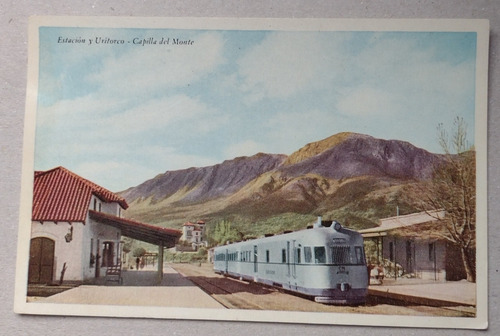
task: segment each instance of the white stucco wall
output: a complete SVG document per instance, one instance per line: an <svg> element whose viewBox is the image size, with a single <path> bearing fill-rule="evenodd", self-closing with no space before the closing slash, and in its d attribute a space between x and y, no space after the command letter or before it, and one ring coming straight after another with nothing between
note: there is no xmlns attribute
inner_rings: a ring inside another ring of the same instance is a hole
<svg viewBox="0 0 500 336"><path fill-rule="evenodd" d="M31 231L31 237L34 238L43 237L51 239L55 241L54 260L53 277L53 281L59 281L64 264L65 262L67 268L64 275L64 280L72 280L77 281L82 280L82 266L80 257L82 249L82 237L84 228L82 223L75 223L71 224L67 222L61 222L57 223L51 222L32 222ZM73 238L70 242L66 242L65 235L69 233L72 225L73 229Z"/></svg>
<svg viewBox="0 0 500 336"><path fill-rule="evenodd" d="M82 253L81 255L83 280L94 278L96 274L96 263L99 263L100 271L100 276L105 276L106 267L101 267L104 245L105 242L113 242L114 258L113 263L116 263L119 257L119 245L121 238L121 231L113 227L96 222L92 220L87 215L86 228L82 237ZM107 203L103 202L98 198L93 195L89 205L89 209L98 211L116 216L121 215L120 211L121 207L117 202ZM94 265L90 263L91 257L91 252L95 258L96 257L98 247L100 259L94 261Z"/></svg>
<svg viewBox="0 0 500 336"><path fill-rule="evenodd" d="M119 229L93 221L87 216L86 223L52 222L32 222L31 229L31 238L43 237L52 239L55 243L53 277L53 281L57 282L60 278L61 272L65 262L67 268L64 275L64 281L83 281L89 279L94 278L96 273L96 264L90 265L91 253L96 257L98 247L101 258L99 261L99 267L101 266L104 246L104 242L113 242L114 259L112 263L116 263L120 255L119 246L121 238L121 233ZM93 195L88 208L94 210L94 204L97 210L117 216L120 214L120 207L118 203L104 203ZM73 235L71 242L66 242L65 235L69 233L72 226L73 228ZM105 275L106 267L100 267L100 277Z"/></svg>
<svg viewBox="0 0 500 336"><path fill-rule="evenodd" d="M446 277L446 245L440 241L418 241L415 248L417 273L418 277L422 279L445 281ZM429 244L434 243L435 252L430 257ZM433 258L435 255L435 262Z"/></svg>
<svg viewBox="0 0 500 336"><path fill-rule="evenodd" d="M100 272L100 276L105 276L106 267L101 267L104 245L105 242L113 242L114 258L113 263L117 262L119 256L118 249L121 238L121 234L120 230L88 219L86 225L86 229L82 238L82 256L81 254L82 264L83 280L94 278L96 273L96 263L99 262ZM99 254L101 258L93 264L90 264L91 252L96 258L98 247L99 249Z"/></svg>
<svg viewBox="0 0 500 336"><path fill-rule="evenodd" d="M119 204L115 202L108 203L104 202L94 195L93 194L91 200L89 204L89 209L120 217L121 217L121 208Z"/></svg>
<svg viewBox="0 0 500 336"><path fill-rule="evenodd" d="M430 240L419 240L421 239L412 241L411 253L413 256L413 268L412 273L417 277L421 279L445 281L446 277L446 244L440 241ZM392 242L395 247L392 254L395 259L396 263L400 265L408 272L407 265L407 245L408 238L388 236L384 238L383 251L383 257L388 260L390 260L391 253L390 248ZM435 249L435 264L434 260L429 258L429 244L434 243Z"/></svg>

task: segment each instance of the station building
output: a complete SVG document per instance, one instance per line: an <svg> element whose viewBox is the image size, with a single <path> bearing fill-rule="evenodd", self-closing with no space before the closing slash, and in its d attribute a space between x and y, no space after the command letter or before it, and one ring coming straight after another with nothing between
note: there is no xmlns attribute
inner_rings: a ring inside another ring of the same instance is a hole
<svg viewBox="0 0 500 336"><path fill-rule="evenodd" d="M123 218L123 211L128 208L127 202L120 196L62 167L58 167L47 171L37 171L34 175L34 181L30 249L28 276L28 284L47 284L63 281L81 282L104 275L108 267L121 265L122 245L122 235L157 245L163 260L163 248L175 246L181 234L178 230L166 229ZM163 262L159 260L159 276L162 276Z"/></svg>
<svg viewBox="0 0 500 336"><path fill-rule="evenodd" d="M444 239L441 235L435 233L440 231L438 219L442 219L445 215L445 211L433 211L431 212L422 212L381 219L378 227L366 229L359 231L365 239L365 246L367 253L368 263L383 266L385 276L396 279L401 277L440 281L453 280L459 280L466 277L459 250Z"/></svg>

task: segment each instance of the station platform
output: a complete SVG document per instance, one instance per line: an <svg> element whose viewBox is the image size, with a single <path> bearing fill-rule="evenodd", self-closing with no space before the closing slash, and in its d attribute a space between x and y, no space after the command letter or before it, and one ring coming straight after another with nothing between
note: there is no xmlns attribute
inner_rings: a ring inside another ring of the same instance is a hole
<svg viewBox="0 0 500 336"><path fill-rule="evenodd" d="M431 281L423 281L415 279L400 279L396 280L390 279L385 279L382 285L369 285L369 295L379 297L401 301L413 304L432 306L476 306L476 284L465 281L466 280L441 282Z"/></svg>
<svg viewBox="0 0 500 336"><path fill-rule="evenodd" d="M107 281L103 278L90 285L82 285L48 297L42 298L33 298L29 301L48 303L93 304L138 306L154 306L169 307L192 308L226 308L219 303L197 286L167 265L165 265L162 283L158 283L158 275L156 270L150 269L121 271L123 280L122 284L115 282Z"/></svg>

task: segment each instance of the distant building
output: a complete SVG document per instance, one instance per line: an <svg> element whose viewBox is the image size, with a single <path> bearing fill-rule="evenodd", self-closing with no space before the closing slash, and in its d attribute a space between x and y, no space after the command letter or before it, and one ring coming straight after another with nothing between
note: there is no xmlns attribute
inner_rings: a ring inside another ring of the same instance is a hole
<svg viewBox="0 0 500 336"><path fill-rule="evenodd" d="M466 278L459 252L456 247L450 244L443 238L436 234L441 229L436 227L438 223L437 218L444 218L444 211L434 211L429 213L423 212L381 219L378 227L363 230L359 230L365 239L366 245L372 249L367 248L368 263L384 265L386 276L395 277L409 277L436 281L455 280Z"/></svg>
<svg viewBox="0 0 500 336"><path fill-rule="evenodd" d="M202 247L207 247L208 243L205 236L205 221L200 220L195 223L189 222L184 223L182 227L182 235L180 239L180 244L177 248L177 250L188 250L190 249L195 251ZM187 249L182 247L189 247Z"/></svg>

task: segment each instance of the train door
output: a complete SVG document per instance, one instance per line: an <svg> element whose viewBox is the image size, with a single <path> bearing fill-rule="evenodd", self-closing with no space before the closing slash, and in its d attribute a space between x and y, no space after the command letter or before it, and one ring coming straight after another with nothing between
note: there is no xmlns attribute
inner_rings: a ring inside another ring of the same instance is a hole
<svg viewBox="0 0 500 336"><path fill-rule="evenodd" d="M258 262L257 257L258 259L258 255L257 251L258 253L257 247L258 246L254 245L254 252L253 250L254 258L254 272L257 273L258 271Z"/></svg>
<svg viewBox="0 0 500 336"><path fill-rule="evenodd" d="M296 271L295 249L295 240L293 241L287 241L286 255L287 259L287 274L289 289L292 290L297 290Z"/></svg>
<svg viewBox="0 0 500 336"><path fill-rule="evenodd" d="M290 271L290 243L291 242L287 241L286 257L287 269L287 277L290 277L291 272Z"/></svg>
<svg viewBox="0 0 500 336"><path fill-rule="evenodd" d="M225 272L227 275L228 271L228 262L229 256L228 249L226 249L225 254L225 259L224 257L225 265Z"/></svg>

